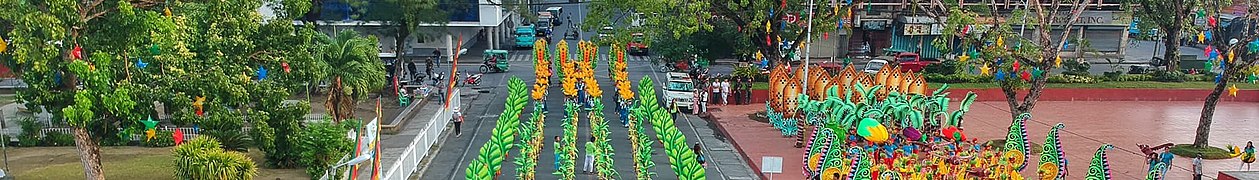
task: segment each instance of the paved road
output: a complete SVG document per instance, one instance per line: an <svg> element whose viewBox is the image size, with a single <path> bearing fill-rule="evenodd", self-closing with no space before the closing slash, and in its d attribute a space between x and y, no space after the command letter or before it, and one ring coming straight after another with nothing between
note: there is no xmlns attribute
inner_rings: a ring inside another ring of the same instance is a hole
<svg viewBox="0 0 1259 180"><path fill-rule="evenodd" d="M510 70L506 73L486 74L478 92L468 91L474 98L466 102L470 106L463 129L466 133L459 137L451 137L442 142L442 147L422 175L422 179L457 179L465 177L466 164L474 158L479 148L489 140L489 133L494 126L497 116L504 107L503 102L506 97L505 80L514 75L529 82L533 80L531 55L528 50L512 51ZM710 179L753 179L755 175L747 164L741 160L722 136L707 123L693 116L676 120L676 125L688 138L688 144L702 142L709 156L714 162L707 167ZM624 179L632 179L634 175L631 148L626 128L615 124L617 115L612 105L601 112L609 119L611 135L610 139L616 152L614 156L615 168ZM550 147L551 137L562 134L560 123L564 113L553 108L547 117L544 133L549 141L540 156L537 177L541 179L556 179L550 173L555 171L551 165L554 160L553 153L554 147ZM645 57L628 56L629 74L635 80L646 77L662 81L663 74L652 70L651 65ZM605 89L603 103L609 105L614 104L615 91L609 90L614 87L608 76L606 61L601 61L596 72L600 87ZM657 179L675 179L676 177L668 166L669 162L662 146L657 143L653 159L656 163ZM552 86L547 107L561 107L562 95L558 86ZM590 121L581 121L578 128L579 140L583 140L589 137ZM508 162L503 167L503 177L515 177L515 165ZM526 108L521 118L526 119L531 112L531 108ZM517 151L511 151L511 157L518 157ZM472 65L466 66L461 65L460 69L471 69ZM579 145L579 152L583 152L583 147ZM579 175L580 179L590 175ZM651 131L648 135L654 137Z"/></svg>

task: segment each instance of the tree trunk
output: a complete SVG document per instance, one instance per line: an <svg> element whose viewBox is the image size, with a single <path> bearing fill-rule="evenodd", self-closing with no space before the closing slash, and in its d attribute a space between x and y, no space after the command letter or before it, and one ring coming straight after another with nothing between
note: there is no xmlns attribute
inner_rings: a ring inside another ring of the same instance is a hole
<svg viewBox="0 0 1259 180"><path fill-rule="evenodd" d="M1179 51L1181 35L1182 28L1178 25L1162 28L1167 30L1167 34L1163 39L1164 48L1163 58L1167 63L1166 70L1170 72L1174 72L1179 70L1180 53ZM1179 18L1175 20L1177 24L1183 23L1183 18Z"/></svg>
<svg viewBox="0 0 1259 180"><path fill-rule="evenodd" d="M87 129L83 127L73 127L72 129L74 138L76 145L84 171L85 179L90 180L105 180L100 158L99 147L96 141L90 137L90 135Z"/></svg>
<svg viewBox="0 0 1259 180"><path fill-rule="evenodd" d="M1196 128L1195 139L1193 145L1195 147L1204 148L1208 146L1208 142L1207 142L1214 112L1223 91L1228 84L1227 78L1226 78L1219 83L1218 82L1212 92L1207 96L1201 114L1198 127ZM1222 73L1229 73L1226 71Z"/></svg>

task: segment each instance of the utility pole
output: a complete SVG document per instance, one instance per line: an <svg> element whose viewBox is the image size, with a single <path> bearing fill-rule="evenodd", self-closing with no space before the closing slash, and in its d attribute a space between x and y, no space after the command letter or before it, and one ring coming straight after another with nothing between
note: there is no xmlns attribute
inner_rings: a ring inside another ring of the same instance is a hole
<svg viewBox="0 0 1259 180"><path fill-rule="evenodd" d="M803 89L808 89L809 68L811 46L812 44L812 40L811 36L812 32L813 10L814 10L815 0L809 0L809 7L808 16L809 16L806 35L806 47L805 52L803 57L804 59L804 65L801 67L805 69L804 70L803 82L801 82Z"/></svg>

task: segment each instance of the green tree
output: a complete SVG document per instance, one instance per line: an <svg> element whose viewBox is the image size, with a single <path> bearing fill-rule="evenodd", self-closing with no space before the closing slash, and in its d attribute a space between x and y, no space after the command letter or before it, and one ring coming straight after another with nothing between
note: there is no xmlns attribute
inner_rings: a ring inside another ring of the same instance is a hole
<svg viewBox="0 0 1259 180"><path fill-rule="evenodd" d="M395 51L398 62L410 62L407 58L406 54L408 51L408 39L414 35L419 39L433 40L437 34L433 32L444 32L444 26L449 20L447 10L439 7L439 4L453 2L450 0L386 0L384 4L392 8L385 9L384 13L377 13L385 16L383 18L386 26L391 27L387 30L394 35ZM393 72L401 72L405 64L403 63L395 63ZM420 27L421 24L436 25L432 27Z"/></svg>
<svg viewBox="0 0 1259 180"><path fill-rule="evenodd" d="M1191 11L1195 9L1206 0L1125 0L1126 8L1134 12L1135 17L1140 18L1140 23L1151 25L1157 28L1163 36L1162 43L1166 48L1163 53L1163 57L1167 62L1167 71L1179 71L1180 54L1179 49L1174 47L1180 47L1182 38L1185 32L1193 32L1197 31L1192 24Z"/></svg>
<svg viewBox="0 0 1259 180"><path fill-rule="evenodd" d="M271 21L283 23L261 24L263 18L256 10L262 6L262 1L198 1L194 2L118 1L95 0L91 1L0 1L0 24L11 25L0 35L11 40L10 51L0 52L0 56L29 87L18 91L19 100L32 109L43 107L56 117L62 117L73 130L73 135L87 179L103 179L98 145L101 140L119 138L144 131L138 120L148 117L160 117L153 102L160 102L173 117L188 117L194 123L203 123L192 106L194 97L206 97L207 114L242 116L252 111L265 112L288 96L287 83L304 77L291 76L312 68L305 61L312 60L308 36L283 20ZM294 73L281 66L290 62ZM300 7L286 7L286 10L303 11Z"/></svg>
<svg viewBox="0 0 1259 180"><path fill-rule="evenodd" d="M788 53L797 51L809 36L808 26L812 26L812 38L817 39L821 38L823 33L836 31L839 27L839 21L845 18L865 1L837 1L833 4L825 1L814 1L813 12L814 16L811 25L808 21L809 1L803 0L784 0L762 1L726 0L676 1L662 0L610 0L606 1L594 1L591 6L591 13L585 21L584 29L590 29L597 25L609 25L615 22L633 22L633 18L627 18L625 13L644 13L641 27L627 27L632 32L650 32L648 36L657 35L670 35L677 37L714 28L714 23L723 22L731 23L741 37L736 39L748 41L755 50L746 52L759 52L772 61L776 62ZM788 15L798 17L796 22L785 20ZM793 42L786 49L782 49L781 42Z"/></svg>
<svg viewBox="0 0 1259 180"><path fill-rule="evenodd" d="M321 49L321 57L327 66L327 70L331 83L328 100L325 105L334 116L336 121L352 118L353 113L358 100L365 99L369 93L377 91L385 85L385 70L383 64L379 59L379 50L376 45L378 44L376 37L362 37L355 31L349 30L340 32L330 39L323 38L324 45Z"/></svg>
<svg viewBox="0 0 1259 180"><path fill-rule="evenodd" d="M1257 20L1252 17L1239 17L1234 19L1231 26L1226 27L1207 25L1203 27L1205 31L1209 31L1216 36L1207 42L1210 46L1217 48L1213 59L1209 57L1206 67L1209 70L1217 67L1221 70L1212 71L1220 73L1215 76L1216 85L1207 96L1202 110L1193 145L1194 147L1203 148L1208 147L1208 139L1216 105L1225 90L1229 89L1229 95L1236 96L1236 85L1229 86L1245 77L1253 84L1259 77L1255 77L1258 69L1255 64L1259 59L1259 34L1254 27ZM1222 9L1229 6L1230 1L1212 1L1204 1L1202 17L1222 21L1221 14ZM1259 12L1259 4L1249 3L1244 6L1248 13Z"/></svg>
<svg viewBox="0 0 1259 180"><path fill-rule="evenodd" d="M964 5L953 3L924 3L916 0L911 3L928 16L943 24L943 36L934 40L933 45L945 52L951 52L955 49L965 52L958 58L958 62L982 69L990 69L997 78L1010 110L1011 117L1016 118L1021 114L1031 112L1040 97L1050 73L1064 61L1059 55L1075 28L1067 28L1055 34L1054 27L1072 27L1079 19L1080 15L1088 5L1086 0L1074 0L1030 1L1030 11L1015 11L1008 16L999 13L999 6L994 4ZM1018 23L1034 30L1029 30L1030 36L1022 36L1012 29ZM1021 91L1024 95L1021 99L1017 96ZM1027 78L1021 78L1026 74Z"/></svg>

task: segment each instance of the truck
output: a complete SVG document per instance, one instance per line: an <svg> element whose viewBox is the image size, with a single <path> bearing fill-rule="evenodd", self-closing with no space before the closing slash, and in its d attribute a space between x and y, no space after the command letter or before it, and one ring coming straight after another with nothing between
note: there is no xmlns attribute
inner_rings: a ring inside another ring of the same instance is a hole
<svg viewBox="0 0 1259 180"><path fill-rule="evenodd" d="M920 58L919 54L910 52L900 52L885 50L885 55L876 57L868 62L864 71L868 73L877 72L878 69L888 64L892 64L900 67L901 72L921 72L928 65L938 63L938 61L924 60Z"/></svg>
<svg viewBox="0 0 1259 180"><path fill-rule="evenodd" d="M556 6L554 7L547 7L546 12L550 13L553 17L550 19L552 24L557 26L562 25L562 22L561 22L559 17L563 15L563 12L562 7Z"/></svg>
<svg viewBox="0 0 1259 180"><path fill-rule="evenodd" d="M549 42L552 32L552 26L551 19L555 18L549 12L538 12L538 20L535 24L535 36L547 39Z"/></svg>
<svg viewBox="0 0 1259 180"><path fill-rule="evenodd" d="M536 32L532 24L525 26L520 26L516 27L514 32L515 38L515 47L520 48L532 48L537 38L535 37Z"/></svg>
<svg viewBox="0 0 1259 180"><path fill-rule="evenodd" d="M666 105L678 106L678 109L692 109L690 108L694 103L694 88L692 79L687 73L671 72L666 74L668 75L667 81L663 85L665 91ZM664 106L668 109L673 107Z"/></svg>
<svg viewBox="0 0 1259 180"><path fill-rule="evenodd" d="M648 46L645 42L646 40L643 33L633 33L632 36L633 39L626 45L629 47L629 54L635 56L644 56L648 55Z"/></svg>

